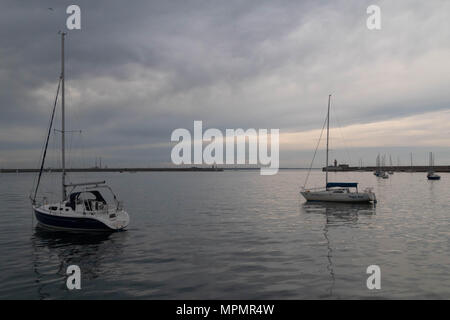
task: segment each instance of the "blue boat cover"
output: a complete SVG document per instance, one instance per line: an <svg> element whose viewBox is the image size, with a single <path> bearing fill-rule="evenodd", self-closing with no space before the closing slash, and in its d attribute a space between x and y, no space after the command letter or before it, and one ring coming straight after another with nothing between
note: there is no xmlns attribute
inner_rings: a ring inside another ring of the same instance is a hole
<svg viewBox="0 0 450 320"><path fill-rule="evenodd" d="M339 182L338 182L330 182L332 183L327 183L326 187L328 188L337 187L344 187L353 188L357 188L358 183Z"/></svg>

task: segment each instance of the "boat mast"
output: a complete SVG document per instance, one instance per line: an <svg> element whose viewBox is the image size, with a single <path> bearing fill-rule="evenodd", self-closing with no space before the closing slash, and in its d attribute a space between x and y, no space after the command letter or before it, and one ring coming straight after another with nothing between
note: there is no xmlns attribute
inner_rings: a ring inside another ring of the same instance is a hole
<svg viewBox="0 0 450 320"><path fill-rule="evenodd" d="M327 122L327 135L326 154L326 186L325 186L327 190L328 178L328 172L329 154L329 127L330 109L330 103L331 95L330 93L328 103Z"/></svg>
<svg viewBox="0 0 450 320"><path fill-rule="evenodd" d="M431 151L429 154L429 167L428 171L429 173L433 173L433 164L434 166L433 155Z"/></svg>
<svg viewBox="0 0 450 320"><path fill-rule="evenodd" d="M65 89L64 60L64 41L66 33L62 32L61 35L61 71L62 93L62 100L61 104L62 110L62 119L61 134L62 138L61 142L62 148L62 201L66 200L66 191L65 178L66 174L65 167Z"/></svg>

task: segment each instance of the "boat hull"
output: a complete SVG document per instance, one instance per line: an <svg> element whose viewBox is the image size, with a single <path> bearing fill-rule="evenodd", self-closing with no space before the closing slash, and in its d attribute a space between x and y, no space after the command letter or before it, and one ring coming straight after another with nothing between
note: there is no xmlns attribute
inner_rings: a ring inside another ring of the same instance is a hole
<svg viewBox="0 0 450 320"><path fill-rule="evenodd" d="M374 194L366 193L335 193L324 191L315 192L313 191L303 191L299 193L301 193L304 198L308 201L329 202L352 203L368 203L376 200Z"/></svg>
<svg viewBox="0 0 450 320"><path fill-rule="evenodd" d="M36 208L35 207L34 212L37 220L39 224L45 227L53 229L65 230L82 231L119 231L112 228L97 219L89 217L76 217L58 216L46 213Z"/></svg>
<svg viewBox="0 0 450 320"><path fill-rule="evenodd" d="M428 180L440 180L441 177L439 176L428 176L428 178L427 176Z"/></svg>

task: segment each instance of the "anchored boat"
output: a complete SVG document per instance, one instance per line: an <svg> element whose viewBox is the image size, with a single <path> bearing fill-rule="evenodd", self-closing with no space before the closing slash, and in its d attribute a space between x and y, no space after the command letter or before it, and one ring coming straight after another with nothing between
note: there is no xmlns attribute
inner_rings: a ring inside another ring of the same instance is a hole
<svg viewBox="0 0 450 320"><path fill-rule="evenodd" d="M435 173L433 168L434 166L434 156L432 152L430 152L429 157L429 169L427 175L427 179L430 180L440 180L441 177Z"/></svg>
<svg viewBox="0 0 450 320"><path fill-rule="evenodd" d="M389 169L390 169L388 172L389 175L393 175L394 173L394 171L392 169L392 159L391 155L389 155L390 165Z"/></svg>
<svg viewBox="0 0 450 320"><path fill-rule="evenodd" d="M129 225L129 214L124 210L121 200L120 202L109 186L103 181L75 183L66 183L65 156L65 114L64 61L64 47L65 33L61 33L61 74L54 104L38 177L34 193L31 197L33 210L37 220L40 225L48 228L55 229L83 231L118 231L123 230ZM37 200L37 194L42 174L44 170L44 166L50 134L57 104L60 89L61 87L61 108L62 112L61 125L61 136L62 134L61 146L62 168L61 172L62 190L62 197L61 201L54 203L49 203L44 197L41 202Z"/></svg>
<svg viewBox="0 0 450 320"><path fill-rule="evenodd" d="M325 188L307 189L303 188L300 194L308 201L335 202L362 203L366 202L376 202L376 195L368 188L361 192L358 191L358 183L354 182L328 182L328 174L329 142L329 130L330 108L331 95L329 95L328 103L327 122L327 132L326 155L326 160L325 169L326 173L325 178Z"/></svg>

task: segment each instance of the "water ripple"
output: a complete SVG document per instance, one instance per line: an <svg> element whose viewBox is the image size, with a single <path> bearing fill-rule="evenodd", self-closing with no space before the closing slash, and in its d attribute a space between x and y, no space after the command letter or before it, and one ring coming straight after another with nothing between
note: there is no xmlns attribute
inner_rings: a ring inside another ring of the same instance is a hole
<svg viewBox="0 0 450 320"><path fill-rule="evenodd" d="M303 181L305 171L289 170L272 177L262 177L255 171L212 173L176 173L108 174L106 178L125 202L132 219L128 232L93 235L50 232L34 227L28 197L32 175L2 174L3 183L0 187L0 284L0 298L61 299L129 299L133 298L156 299L318 299L401 298L450 299L450 232L448 214L450 205L446 195L450 182L450 175L442 174L442 180L432 184L425 180L423 174L396 173L388 182L379 180L368 173L337 174L333 179L357 179L363 187L373 185L379 201L377 205L305 204L298 193L299 181ZM65 288L66 268L71 264L78 264L82 271L82 291L70 291ZM382 268L382 290L376 292L366 289L366 267L373 263ZM310 183L320 185L323 181L323 172L315 171L311 176Z"/></svg>

